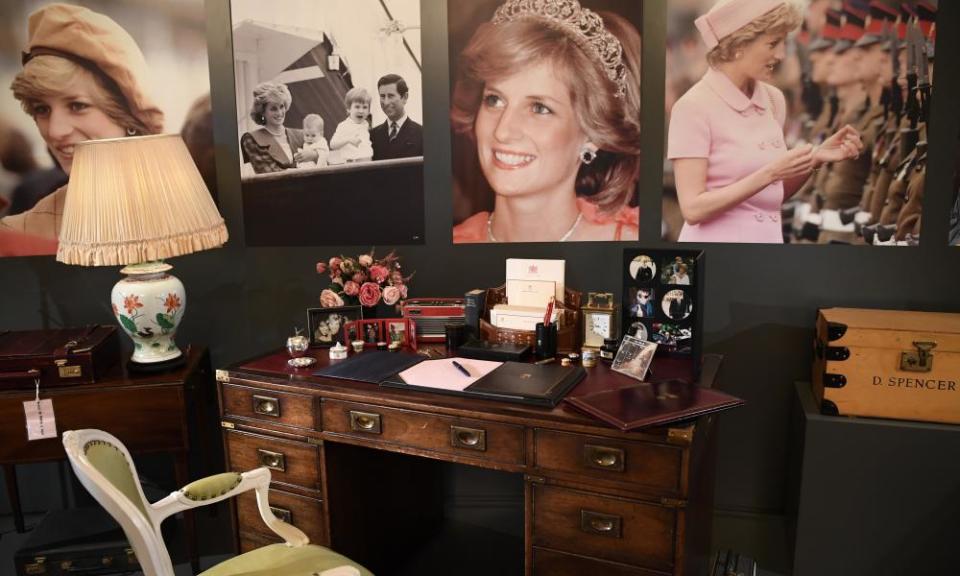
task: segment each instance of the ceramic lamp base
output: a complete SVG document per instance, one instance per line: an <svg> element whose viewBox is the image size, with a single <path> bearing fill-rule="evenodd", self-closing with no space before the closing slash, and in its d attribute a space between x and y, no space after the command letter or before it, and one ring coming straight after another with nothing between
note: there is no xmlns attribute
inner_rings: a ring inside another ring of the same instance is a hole
<svg viewBox="0 0 960 576"><path fill-rule="evenodd" d="M185 309L186 299L183 284L175 276L166 273L173 267L161 261L127 266L120 271L126 276L113 287L111 297L112 309L122 328L133 341L134 351L131 361L137 365L145 365L169 362L183 355L174 342L174 336Z"/></svg>

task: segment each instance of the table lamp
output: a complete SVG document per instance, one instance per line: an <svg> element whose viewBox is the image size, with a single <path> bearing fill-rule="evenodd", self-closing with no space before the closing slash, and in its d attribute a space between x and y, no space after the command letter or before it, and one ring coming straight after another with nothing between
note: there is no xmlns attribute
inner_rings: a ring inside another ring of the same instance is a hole
<svg viewBox="0 0 960 576"><path fill-rule="evenodd" d="M111 296L112 310L122 328L133 340L134 351L128 367L135 370L157 370L181 363L183 354L174 341L175 332L183 317L186 301L183 283L167 272L173 268L164 259L222 246L228 238L226 227L181 137L176 134L157 135L90 141L76 145L65 202L56 260L68 264L86 266L126 266L120 270L125 276L113 288Z"/></svg>

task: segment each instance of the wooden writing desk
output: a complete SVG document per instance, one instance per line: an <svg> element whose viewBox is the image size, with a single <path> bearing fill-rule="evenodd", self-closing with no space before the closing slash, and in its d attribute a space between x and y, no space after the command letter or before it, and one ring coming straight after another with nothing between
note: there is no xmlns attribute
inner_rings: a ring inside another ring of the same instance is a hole
<svg viewBox="0 0 960 576"><path fill-rule="evenodd" d="M41 387L41 398L52 398L58 437L31 441L27 440L23 402L34 398L34 389L1 390L0 395L0 460L4 470L8 498L14 513L17 531L24 531L23 513L20 506L15 464L61 460L67 459L59 434L66 430L89 428L105 430L120 439L133 454L169 453L173 456L177 486L186 485L190 480L188 457L190 446L188 402L192 400L203 406L204 388L209 386L212 374L207 348L193 346L188 350L186 365L172 372L150 375L129 375L119 364L97 383ZM192 515L187 513L185 525L190 558L196 560L195 529Z"/></svg>
<svg viewBox="0 0 960 576"><path fill-rule="evenodd" d="M519 404L384 388L372 384L311 376L312 372L327 364L327 350L313 350L319 364L301 371L286 367L286 353L274 353L216 372L228 470L242 471L266 465L273 473L270 501L277 514L303 529L312 541L349 554L362 563L371 561L361 555L364 547L349 539L370 539L372 533L335 514L337 495L369 488L346 467L331 464L330 456L348 445L522 474L524 479L524 563L527 576L590 574L646 576L706 574L711 526L714 447L711 416L692 423L625 433L565 407L541 408ZM259 518L253 494L240 496L236 508L240 547L243 552L275 540ZM600 364L569 394L575 395L636 382ZM384 474L378 487L389 488L416 499L416 484ZM718 356L705 357L700 385L711 386L721 362Z"/></svg>

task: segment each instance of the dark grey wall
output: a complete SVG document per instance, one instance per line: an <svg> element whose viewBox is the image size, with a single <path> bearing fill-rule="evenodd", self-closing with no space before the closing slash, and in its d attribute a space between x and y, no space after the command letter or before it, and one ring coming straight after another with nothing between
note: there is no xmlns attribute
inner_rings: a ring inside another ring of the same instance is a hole
<svg viewBox="0 0 960 576"><path fill-rule="evenodd" d="M941 62L936 79L932 116L923 245L918 248L885 248L825 246L705 245L708 267L705 309L705 341L708 351L727 355L722 387L747 399L747 406L723 417L717 507L725 510L779 514L784 504L787 435L792 381L809 377L814 318L817 307L852 306L960 312L960 251L946 246L952 163L960 120L960 79L949 57L959 55L960 5L942 0L937 49ZM238 169L228 0L208 0L210 51L221 208L231 230L231 241L226 248L175 259L172 263L188 290L188 309L178 341L208 344L217 367L280 346L295 324L303 326L306 307L315 305L323 282L313 271L315 261L343 252L355 254L370 247L244 248ZM427 240L424 246L398 248L407 269L418 271L412 285L414 296L460 295L468 289L502 284L505 257L566 258L568 285L581 290L619 290L621 249L639 244L554 244L453 246L450 239L451 179L447 110L449 106L445 1L422 0L425 103L425 182L427 197ZM107 296L118 275L117 268L93 269L63 266L48 258L0 259L0 328L22 329L112 322ZM644 149L641 247L665 247L659 239L659 213L662 169L665 0L646 1L644 19Z"/></svg>

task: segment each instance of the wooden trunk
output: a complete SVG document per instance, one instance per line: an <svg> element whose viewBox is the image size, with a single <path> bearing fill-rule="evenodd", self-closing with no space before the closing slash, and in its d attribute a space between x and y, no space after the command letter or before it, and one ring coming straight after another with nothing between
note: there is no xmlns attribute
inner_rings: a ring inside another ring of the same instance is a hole
<svg viewBox="0 0 960 576"><path fill-rule="evenodd" d="M864 416L960 424L960 314L837 308L819 310L814 355L813 378L814 394L824 413L855 416Z"/></svg>

